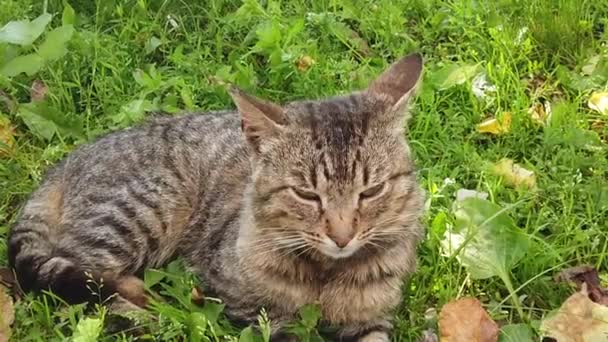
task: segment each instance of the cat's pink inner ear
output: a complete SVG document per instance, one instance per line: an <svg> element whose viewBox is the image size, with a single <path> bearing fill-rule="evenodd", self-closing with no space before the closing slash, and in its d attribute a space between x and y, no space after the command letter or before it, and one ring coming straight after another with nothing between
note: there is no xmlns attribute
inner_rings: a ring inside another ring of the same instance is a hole
<svg viewBox="0 0 608 342"><path fill-rule="evenodd" d="M237 107L242 119L242 129L249 142L255 145L256 149L259 148L260 141L265 138L276 134L280 131L281 127L287 124L287 118L282 108L278 105L268 101L263 100L247 94L236 87L230 87L230 94Z"/></svg>
<svg viewBox="0 0 608 342"><path fill-rule="evenodd" d="M415 53L404 57L394 63L375 80L369 86L368 91L380 95L385 96L389 98L392 106L397 106L403 103L407 100L418 83L423 69L423 60L421 54Z"/></svg>

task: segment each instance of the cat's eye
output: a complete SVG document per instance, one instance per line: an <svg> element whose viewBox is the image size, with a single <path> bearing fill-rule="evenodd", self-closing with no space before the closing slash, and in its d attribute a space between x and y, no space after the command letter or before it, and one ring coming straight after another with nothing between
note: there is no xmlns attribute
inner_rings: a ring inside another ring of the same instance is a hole
<svg viewBox="0 0 608 342"><path fill-rule="evenodd" d="M321 202L321 198L315 193L311 191L300 189L295 188L291 188L291 189L296 196L303 200L308 201Z"/></svg>
<svg viewBox="0 0 608 342"><path fill-rule="evenodd" d="M372 198L380 194L384 188L385 184L386 183L381 183L371 187L360 193L359 197L361 198L359 199L367 199Z"/></svg>

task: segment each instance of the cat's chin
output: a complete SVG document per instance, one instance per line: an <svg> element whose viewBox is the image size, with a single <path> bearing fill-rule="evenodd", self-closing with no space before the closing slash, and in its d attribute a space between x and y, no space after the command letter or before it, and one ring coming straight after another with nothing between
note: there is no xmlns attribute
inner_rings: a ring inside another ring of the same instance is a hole
<svg viewBox="0 0 608 342"><path fill-rule="evenodd" d="M343 259L348 258L355 254L354 253L359 249L353 246L348 246L345 248L339 248L335 246L328 246L324 245L318 248L323 255L332 259Z"/></svg>

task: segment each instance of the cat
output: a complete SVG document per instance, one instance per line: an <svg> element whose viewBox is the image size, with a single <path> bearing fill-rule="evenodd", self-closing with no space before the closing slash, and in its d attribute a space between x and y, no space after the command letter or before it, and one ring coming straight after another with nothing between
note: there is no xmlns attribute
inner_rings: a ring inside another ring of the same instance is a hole
<svg viewBox="0 0 608 342"><path fill-rule="evenodd" d="M227 317L240 322L254 322L262 307L267 310L277 336L285 336L281 328L295 317L300 306L317 302L325 324L338 328L337 339L359 341L389 341L393 309L400 303L402 279L415 270L415 246L424 234L420 222L424 196L416 180L413 158L405 136L409 104L423 72L423 58L416 53L398 59L364 90L321 100L298 101L280 105L254 97L233 86L229 90L238 110L158 117L136 127L114 132L78 148L46 173L45 179L25 204L9 235L9 261L25 291L50 290L72 304L116 295L142 307L147 303L142 281L137 276L146 268L162 266L177 256L183 258L191 271L201 278L204 293L224 300ZM104 282L97 294L91 294L90 281Z"/></svg>

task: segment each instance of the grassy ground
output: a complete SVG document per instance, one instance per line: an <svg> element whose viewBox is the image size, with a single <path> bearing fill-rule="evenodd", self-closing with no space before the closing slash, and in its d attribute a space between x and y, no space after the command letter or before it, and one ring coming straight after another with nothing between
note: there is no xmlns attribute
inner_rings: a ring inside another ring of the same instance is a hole
<svg viewBox="0 0 608 342"><path fill-rule="evenodd" d="M254 1L69 0L75 16L59 1L7 0L0 7L0 26L11 20L38 17L45 9L54 16L46 31L73 22L76 29L66 46L67 52L45 62L33 75L0 76L0 88L3 92L0 118L15 126L16 145L0 157L0 263L5 264L5 237L18 209L38 183L44 170L75 147L102 133L141 121L146 110L211 110L232 106L222 83L231 82L277 101L326 96L362 87L391 60L414 50L422 52L427 61L424 83L416 102L409 135L418 160L420 182L429 194L429 209L424 219L428 230L427 238L419 247L419 270L404 288L404 303L397 316L395 340L414 341L429 324L424 313L462 295L479 297L495 319L505 323L523 322L535 330L541 318L561 304L571 290L552 281L551 276L564 267L586 263L608 272L608 200L607 117L589 110L586 103L590 93L608 87L608 1L561 0L551 1L502 0L498 1L379 0ZM499 277L477 279L453 257L445 257L441 247L445 232L455 220L452 208L455 192L462 187L487 192L490 200L503 208L525 235L528 246L524 256ZM141 327L149 326L149 337L164 340L184 334L197 341L235 332L222 319L214 320L221 305L206 304L204 312L189 305L190 278L170 275L163 278L163 291L178 304L157 304L149 312L159 319L139 318ZM64 339L76 330L82 341L109 317L103 308L84 314L82 307L67 307L51 297L26 297L16 306L15 341ZM536 174L537 189L514 188L488 170L488 164L508 157ZM486 118L510 112L513 120L508 133L497 135L479 133L475 126ZM40 80L49 88L46 100L29 105L32 81ZM528 110L549 103L552 114L549 123L536 124ZM472 86L482 73L496 89L483 97L476 96ZM39 49L44 36L31 47L18 50L23 54ZM106 339L130 339L120 334L103 332ZM164 274L150 272L148 282L159 280ZM0 66L8 48L0 42ZM177 266L166 272L181 275Z"/></svg>

